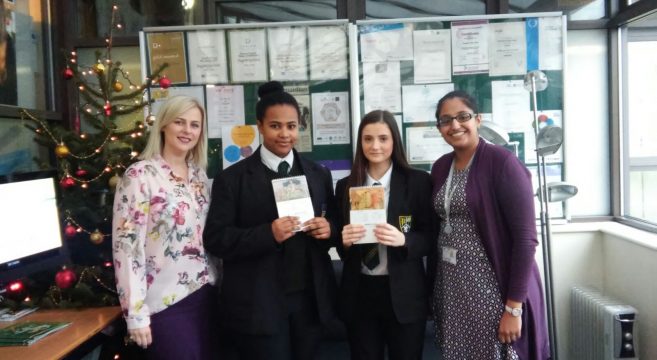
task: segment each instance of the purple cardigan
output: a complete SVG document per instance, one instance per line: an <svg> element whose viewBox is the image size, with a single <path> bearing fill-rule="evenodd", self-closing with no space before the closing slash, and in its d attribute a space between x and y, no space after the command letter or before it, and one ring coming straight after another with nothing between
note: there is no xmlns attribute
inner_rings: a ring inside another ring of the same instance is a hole
<svg viewBox="0 0 657 360"><path fill-rule="evenodd" d="M495 273L502 297L503 303L508 299L523 302L524 311L522 317L523 324L521 338L513 344L521 359L548 359L550 355L547 333L544 300L540 276L534 257L537 244L537 237L533 193L530 173L517 157L503 147L487 143L481 137L469 173L466 188L466 201L473 221L480 236ZM440 157L434 164L431 173L433 184L433 199L445 182L454 156L453 152Z"/></svg>

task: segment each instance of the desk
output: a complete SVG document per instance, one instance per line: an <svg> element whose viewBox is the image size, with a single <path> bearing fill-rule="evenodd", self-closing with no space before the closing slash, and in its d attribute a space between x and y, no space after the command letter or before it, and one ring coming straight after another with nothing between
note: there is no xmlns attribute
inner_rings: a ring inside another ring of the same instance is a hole
<svg viewBox="0 0 657 360"><path fill-rule="evenodd" d="M121 313L120 307L107 307L78 309L57 309L39 310L16 321L0 323L0 328L8 326L18 322L29 320L36 321L62 321L71 322L69 326L44 338L29 346L0 347L0 359L58 359L62 358L106 327L119 317Z"/></svg>

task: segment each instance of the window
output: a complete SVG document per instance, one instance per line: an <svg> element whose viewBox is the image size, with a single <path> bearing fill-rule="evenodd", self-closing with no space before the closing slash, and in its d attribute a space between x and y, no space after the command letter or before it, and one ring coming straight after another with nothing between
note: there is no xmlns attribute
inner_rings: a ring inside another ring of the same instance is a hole
<svg viewBox="0 0 657 360"><path fill-rule="evenodd" d="M0 21L0 104L32 109L46 110L48 106L47 98L49 78L46 59L49 51L48 36L43 32L46 11L42 11L42 7L47 7L47 1L34 0L26 1L16 1L0 0L0 17L4 21Z"/></svg>
<svg viewBox="0 0 657 360"><path fill-rule="evenodd" d="M568 16L568 21L579 20L594 20L601 19L606 17L606 5L607 1L603 0L564 0L556 2L551 0L509 0L509 13L544 12L561 11Z"/></svg>
<svg viewBox="0 0 657 360"><path fill-rule="evenodd" d="M201 0L143 0L139 1L125 0L108 1L104 0L78 0L77 5L79 38L87 39L104 38L109 30L111 21L112 5L116 4L120 10L121 21L125 26L125 31L118 36L136 36L143 27L162 26L194 25L194 10L203 5Z"/></svg>
<svg viewBox="0 0 657 360"><path fill-rule="evenodd" d="M653 15L631 23L627 26L625 47L626 63L626 80L624 98L626 107L623 112L625 116L624 122L623 171L623 215L632 218L657 224L657 155L657 109L653 101L657 96L657 40L657 13Z"/></svg>
<svg viewBox="0 0 657 360"><path fill-rule="evenodd" d="M217 23L237 23L270 22L304 21L325 20L332 20L337 18L336 0L318 0L284 1L248 1L221 0L214 1Z"/></svg>
<svg viewBox="0 0 657 360"><path fill-rule="evenodd" d="M457 1L443 0L435 0L431 1L427 0L404 0L400 1L394 0L366 0L366 19L373 19L411 18L416 17L448 16L467 15L479 15L486 14L486 6L485 1L475 0L461 0Z"/></svg>

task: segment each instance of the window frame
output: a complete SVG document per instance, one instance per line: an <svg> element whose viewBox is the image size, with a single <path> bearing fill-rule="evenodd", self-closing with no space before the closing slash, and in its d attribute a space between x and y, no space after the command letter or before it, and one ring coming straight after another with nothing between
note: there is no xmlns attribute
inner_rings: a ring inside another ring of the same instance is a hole
<svg viewBox="0 0 657 360"><path fill-rule="evenodd" d="M646 37L645 32L637 36L630 34L627 25L634 21L651 14L657 13L657 0L642 0L626 7L609 21L610 35L610 77L612 94L611 109L612 119L610 139L612 147L612 207L614 220L626 225L650 232L657 233L657 224L646 220L628 215L629 203L629 180L630 164L628 140L629 134L628 94L628 43ZM649 36L657 41L657 26Z"/></svg>
<svg viewBox="0 0 657 360"><path fill-rule="evenodd" d="M63 117L61 111L63 103L57 102L57 97L53 95L57 93L56 74L55 68L53 62L56 56L54 51L58 46L57 38L54 34L53 29L57 27L56 18L56 10L58 6L58 2L50 0L41 0L40 4L41 18L45 20L41 27L44 42L43 47L44 66L43 70L45 87L45 99L46 109L27 108L19 105L0 104L0 117L8 119L21 119L20 110L24 108L34 115L49 121L62 121Z"/></svg>

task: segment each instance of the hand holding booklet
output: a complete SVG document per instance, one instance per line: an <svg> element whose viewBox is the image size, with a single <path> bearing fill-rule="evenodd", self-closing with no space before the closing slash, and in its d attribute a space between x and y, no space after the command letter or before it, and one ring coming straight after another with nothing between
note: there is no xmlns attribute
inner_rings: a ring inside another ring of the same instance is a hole
<svg viewBox="0 0 657 360"><path fill-rule="evenodd" d="M305 175L285 178L273 179L272 184L279 217L290 216L298 217L301 224L315 217L313 206L306 178ZM303 231L302 227L297 231Z"/></svg>
<svg viewBox="0 0 657 360"><path fill-rule="evenodd" d="M385 196L385 191L383 186L364 186L360 187L352 187L349 189L350 205L350 224L362 224L366 230L365 236L360 240L353 244L377 243L377 240L374 233L374 229L377 224L386 223Z"/></svg>

